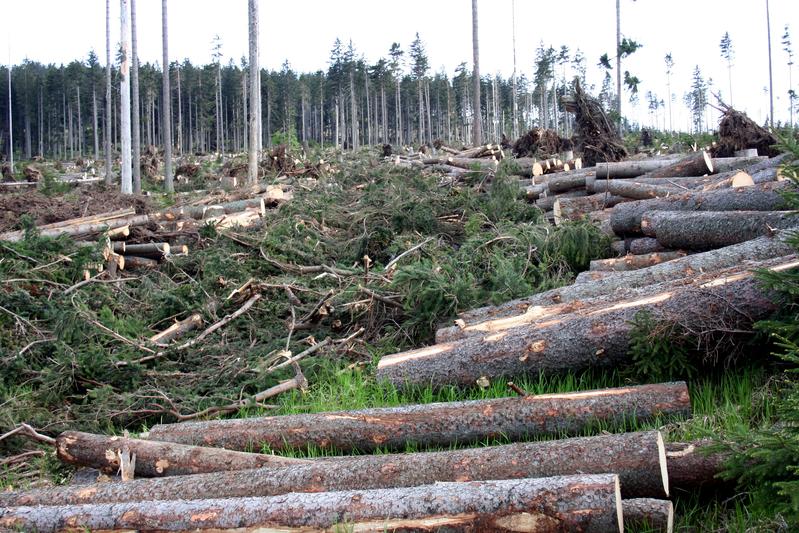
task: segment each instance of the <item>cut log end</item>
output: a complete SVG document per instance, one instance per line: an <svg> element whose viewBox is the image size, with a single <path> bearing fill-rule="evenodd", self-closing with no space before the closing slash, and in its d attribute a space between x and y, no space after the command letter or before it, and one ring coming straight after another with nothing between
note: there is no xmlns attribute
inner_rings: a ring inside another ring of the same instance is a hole
<svg viewBox="0 0 799 533"><path fill-rule="evenodd" d="M714 167L712 159L710 155L707 151L703 151L703 157L705 161L708 170L708 174L712 174L714 171Z"/></svg>
<svg viewBox="0 0 799 533"><path fill-rule="evenodd" d="M664 495L669 496L669 480L667 464L668 464L666 453L666 448L661 431L657 431L657 435L656 439L658 451L661 475L663 486Z"/></svg>

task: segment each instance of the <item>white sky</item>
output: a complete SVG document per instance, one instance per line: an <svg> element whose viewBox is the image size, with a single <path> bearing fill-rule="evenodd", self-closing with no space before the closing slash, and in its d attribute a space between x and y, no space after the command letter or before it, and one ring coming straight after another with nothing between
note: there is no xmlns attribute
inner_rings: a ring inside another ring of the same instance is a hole
<svg viewBox="0 0 799 533"><path fill-rule="evenodd" d="M720 56L719 42L725 30L730 33L735 53L733 69L733 103L761 123L768 112L768 96L762 91L768 84L765 0L622 0L622 34L645 45L621 66L642 79L638 109L625 102L625 112L647 125L648 120L644 95L649 89L666 100L665 54L670 51L676 63L672 80L674 127L687 128L689 119L681 100L697 64L729 103L727 68ZM296 71L325 70L334 39L352 40L359 54L371 62L386 54L392 42L399 42L406 52L417 31L425 43L433 72L444 68L450 75L461 61L471 62L471 2L467 0L281 0L261 0L261 66L277 70L286 58ZM105 36L105 0L0 0L1 33L0 45L7 49L12 64L27 58L47 63L66 63L77 58L85 58L92 47L104 62ZM589 82L600 85L602 75L596 65L601 54L615 49L615 0L570 0L548 1L516 0L517 70L532 76L535 49L541 41L556 48L565 43L573 52L579 47L587 57ZM221 37L224 56L237 62L247 51L247 0L169 0L170 55L173 60L190 59L194 64L211 62L211 42L215 33ZM511 8L512 0L479 0L481 72L509 76L513 70ZM771 0L772 44L774 71L775 120L788 120L788 59L780 43L786 23L791 24L795 52L799 58L799 0ZM139 52L142 62L159 62L161 41L160 0L138 0ZM111 0L112 42L119 40L119 1Z"/></svg>

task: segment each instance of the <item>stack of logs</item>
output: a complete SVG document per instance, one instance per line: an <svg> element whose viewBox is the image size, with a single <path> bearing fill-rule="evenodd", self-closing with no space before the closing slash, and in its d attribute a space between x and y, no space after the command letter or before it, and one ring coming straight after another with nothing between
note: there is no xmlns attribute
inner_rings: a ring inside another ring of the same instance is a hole
<svg viewBox="0 0 799 533"><path fill-rule="evenodd" d="M94 265L83 273L86 280L96 274L91 270L115 272L119 270L156 267L161 261L171 255L188 255L188 247L185 243L187 235L196 235L202 226L210 224L219 229L235 227L252 227L261 221L267 209L290 199L291 193L280 186L259 184L250 188L242 189L233 194L222 193L199 199L190 204L147 214L137 214L134 209L124 209L38 226L37 230L41 236L56 237L69 234L82 246L100 246L106 265ZM18 241L24 238L25 230L19 230L0 234L0 240ZM148 238L146 242L130 240L133 228L145 228Z"/></svg>
<svg viewBox="0 0 799 533"><path fill-rule="evenodd" d="M638 524L654 531L672 531L673 509L669 494L715 484L723 456L703 454L704 442L665 444L659 430L574 437L596 427L620 427L632 418L647 424L691 415L687 384L678 382L569 393L415 405L364 410L157 425L139 438L111 437L68 431L53 439L58 458L67 463L123 476L121 481L0 493L0 528L43 531L79 530L223 530L338 531L337 527L357 531L623 531L623 525ZM426 448L481 442L500 435L513 443L476 448L398 454L410 444ZM313 460L251 452L267 448L273 451L303 450L314 447L336 454ZM356 455L379 450L396 453Z"/></svg>

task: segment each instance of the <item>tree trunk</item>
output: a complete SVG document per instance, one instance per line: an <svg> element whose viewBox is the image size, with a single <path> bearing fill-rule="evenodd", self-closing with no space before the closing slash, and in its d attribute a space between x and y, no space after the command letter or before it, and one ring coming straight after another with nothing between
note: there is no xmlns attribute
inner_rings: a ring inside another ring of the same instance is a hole
<svg viewBox="0 0 799 533"><path fill-rule="evenodd" d="M98 118L97 107L97 103L96 88L93 81L92 94L92 103L93 125L93 134L94 156L94 160L98 163L100 158L99 145ZM40 149L40 156L41 154L41 147Z"/></svg>
<svg viewBox="0 0 799 533"><path fill-rule="evenodd" d="M642 182L637 182L630 180L609 180L606 184L606 192L610 194L630 199L637 200L666 197L683 194L686 190L675 187L653 184Z"/></svg>
<svg viewBox="0 0 799 533"><path fill-rule="evenodd" d="M474 100L473 114L472 145L475 146L479 145L483 142L481 108L481 86L479 62L478 12L477 0L472 0L472 26L473 48L473 102Z"/></svg>
<svg viewBox="0 0 799 533"><path fill-rule="evenodd" d="M129 18L130 14L128 0L120 0L121 48L122 58L120 68L121 83L120 88L121 97L120 101L121 131L121 194L132 194L133 190L132 183L131 138L130 66L129 62L131 58Z"/></svg>
<svg viewBox="0 0 799 533"><path fill-rule="evenodd" d="M678 159L683 157L678 154L671 156L665 156L657 159L639 160L633 160L614 162L597 162L595 170L597 179L607 179L634 178L673 164Z"/></svg>
<svg viewBox="0 0 799 533"><path fill-rule="evenodd" d="M459 317L468 324L517 315L525 312L529 307L551 305L555 303L567 303L612 293L622 288L637 288L686 277L694 276L696 272L711 272L735 266L746 261L761 261L791 254L794 250L784 242L785 235L778 238L762 237L754 240L716 250L692 255L642 270L620 273L612 278L589 284L573 285L555 289L524 298L510 301L499 306L489 306L460 313Z"/></svg>
<svg viewBox="0 0 799 533"><path fill-rule="evenodd" d="M700 488L721 485L724 481L717 476L724 471L724 464L728 457L726 453L712 452L708 451L715 443L711 440L700 440L686 443L667 443L666 448L666 454L670 486L680 493L695 493L696 489Z"/></svg>
<svg viewBox="0 0 799 533"><path fill-rule="evenodd" d="M554 175L547 182L549 191L554 194L564 192L578 188L584 188L586 184L586 176L594 173L593 169L581 169L567 173L565 172Z"/></svg>
<svg viewBox="0 0 799 533"><path fill-rule="evenodd" d="M452 451L352 456L320 460L305 464L248 470L137 480L121 483L101 483L79 486L63 486L19 492L0 492L0 507L44 505L72 505L102 503L119 503L156 500L196 500L210 498L233 498L276 495L297 492L314 492L411 487L449 481L475 481L502 480L585 474L618 473L621 483L621 492L624 497L663 497L669 494L665 447L659 430L504 445Z"/></svg>
<svg viewBox="0 0 799 533"><path fill-rule="evenodd" d="M719 173L740 170L745 170L749 167L769 160L768 156L744 156L736 157L714 158L712 160L713 168L715 173Z"/></svg>
<svg viewBox="0 0 799 533"><path fill-rule="evenodd" d="M618 235L635 234L641 233L641 218L643 214L653 211L735 211L739 210L758 211L770 211L790 208L782 193L793 188L791 182L775 182L755 185L756 186L705 192L687 193L666 198L660 198L627 202L617 205L613 210L611 217L612 228Z"/></svg>
<svg viewBox="0 0 799 533"><path fill-rule="evenodd" d="M668 165L649 172L642 176L646 178L657 178L687 176L701 176L705 174L712 174L714 169L712 160L707 152L701 151L687 156ZM602 175L597 174L598 178Z"/></svg>
<svg viewBox="0 0 799 533"><path fill-rule="evenodd" d="M131 117L132 123L131 127L132 131L132 168L133 190L133 194L141 194L142 189L141 182L141 149L140 108L139 81L139 65L138 48L136 0L130 0L131 18L131 42L132 46L131 79Z"/></svg>
<svg viewBox="0 0 799 533"><path fill-rule="evenodd" d="M136 456L135 469L135 477L162 477L253 469L272 466L306 463L310 461L263 454L171 443L155 442L133 438L117 437L109 437L74 431L67 431L56 437L56 456L63 462L74 465L94 468L111 475L118 472L120 468L118 452L126 450Z"/></svg>
<svg viewBox="0 0 799 533"><path fill-rule="evenodd" d="M162 133L164 148L164 190L168 193L174 192L172 161L172 130L171 107L171 87L168 46L168 21L167 0L162 0L162 37L163 77L162 89Z"/></svg>
<svg viewBox="0 0 799 533"><path fill-rule="evenodd" d="M674 511L672 501L646 498L639 498L637 499L622 500L623 519L624 527L639 531L644 531L666 533L673 533Z"/></svg>
<svg viewBox="0 0 799 533"><path fill-rule="evenodd" d="M308 445L345 452L382 449L403 450L409 442L421 446L446 446L484 441L498 434L511 441L544 436L554 437L579 434L594 423L613 425L633 417L640 421L662 416L690 417L690 403L685 382L570 393L458 402L438 403L375 409L230 420L221 420L155 425L148 434L148 439L201 446L210 446L238 450L261 449L266 445L272 450L305 449Z"/></svg>
<svg viewBox="0 0 799 533"><path fill-rule="evenodd" d="M691 329L706 332L719 330L750 330L756 320L765 318L777 308L772 295L763 290L750 271L745 271L737 275L712 279L706 284L687 283L647 297L620 302L585 313L575 313L532 327L526 325L487 335L477 335L457 341L385 356L379 361L376 378L388 380L397 387L422 386L442 387L447 385L472 386L481 378L498 379L529 375L577 372L591 368L616 368L630 363L631 332L635 329L632 323L638 312L647 311L659 322L690 324ZM798 263L793 261L771 267L777 271L795 267Z"/></svg>
<svg viewBox="0 0 799 533"><path fill-rule="evenodd" d="M587 196L587 192L584 190L574 190L554 196L539 197L536 201L536 206L545 211L550 211L554 210L554 206L557 201L562 198L570 198L583 197Z"/></svg>
<svg viewBox="0 0 799 533"><path fill-rule="evenodd" d="M203 323L202 315L195 313L183 320L176 322L166 329L150 337L149 341L155 344L163 345L167 345L171 342L181 337L187 333L200 327Z"/></svg>
<svg viewBox="0 0 799 533"><path fill-rule="evenodd" d="M622 197L618 196L614 196L604 193L600 193L587 196L577 197L558 197L553 204L554 220L556 225L569 220L573 221L582 219L589 213L603 210L607 208L612 207L626 200Z"/></svg>
<svg viewBox="0 0 799 533"><path fill-rule="evenodd" d="M105 123L104 132L105 144L104 148L105 156L105 182L107 186L113 184L112 167L112 153L111 155L112 141L111 131L112 123L112 101L111 59L110 20L110 0L106 0L106 85L105 108Z"/></svg>
<svg viewBox="0 0 799 533"><path fill-rule="evenodd" d="M640 238L628 239L624 241L625 245L625 251L636 255L660 252L668 251L668 249L659 243L656 238L648 237L644 237Z"/></svg>
<svg viewBox="0 0 799 533"><path fill-rule="evenodd" d="M315 531L448 531L463 532L480 531L505 532L534 530L538 532L579 531L590 533L622 532L622 502L619 492L619 476L612 474L552 477L541 479L506 480L478 482L437 483L418 487L315 493L296 493L275 497L228 499L157 501L121 504L110 503L75 507L64 506L28 507L0 510L0 525L5 529L53 532L65 526L90 530L195 531L209 529L213 530L306 532Z"/></svg>
<svg viewBox="0 0 799 533"><path fill-rule="evenodd" d="M260 98L258 43L259 19L258 4L259 0L248 0L248 12L249 52L250 98L249 137L248 166L248 182L253 185L258 179L259 124Z"/></svg>
<svg viewBox="0 0 799 533"><path fill-rule="evenodd" d="M686 252L676 251L670 251L668 252L660 252L638 255L629 254L621 258L617 258L594 260L590 261L590 271L628 271L646 268L662 263L674 260L685 256Z"/></svg>
<svg viewBox="0 0 799 533"><path fill-rule="evenodd" d="M660 244L668 248L680 248L696 250L704 250L718 248L747 241L758 237L772 234L775 229L787 229L799 226L799 211L723 211L719 212L709 211L691 212L673 211L655 211L643 214L641 222L642 231L647 235L656 238Z"/></svg>
<svg viewBox="0 0 799 533"><path fill-rule="evenodd" d="M165 242L159 243L154 242L139 244L129 244L123 241L114 244L113 249L114 253L132 255L157 259L162 259L171 254L171 249L170 244Z"/></svg>
<svg viewBox="0 0 799 533"><path fill-rule="evenodd" d="M589 176L586 180L586 188L596 193L605 192L622 187L636 187L631 184L639 184L677 189L680 193L691 189L702 190L713 190L723 188L735 188L753 185L755 183L752 177L744 171L730 171L723 173L705 176L654 178L641 177L629 179L604 179L598 180ZM774 179L763 179L762 181L774 181Z"/></svg>

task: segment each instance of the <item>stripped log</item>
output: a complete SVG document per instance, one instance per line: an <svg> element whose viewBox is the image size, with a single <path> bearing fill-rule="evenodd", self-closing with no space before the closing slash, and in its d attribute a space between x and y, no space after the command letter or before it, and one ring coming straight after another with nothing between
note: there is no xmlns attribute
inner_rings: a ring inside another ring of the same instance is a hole
<svg viewBox="0 0 799 533"><path fill-rule="evenodd" d="M160 442L124 437L111 437L74 431L68 431L60 434L56 439L56 455L63 462L74 465L94 468L108 474L115 474L120 468L118 452L126 449L136 456L135 473L136 477L154 477L175 476L223 471L252 469L279 465L307 463L307 460L287 458L271 455L181 444Z"/></svg>
<svg viewBox="0 0 799 533"><path fill-rule="evenodd" d="M39 230L52 229L68 226L72 226L84 224L100 223L105 221L133 216L135 215L135 209L131 208L122 209L83 217L66 220L38 226Z"/></svg>
<svg viewBox="0 0 799 533"><path fill-rule="evenodd" d="M271 450L303 449L309 446L340 451L371 451L378 447L385 449L402 449L409 443L425 446L449 446L453 444L479 442L500 435L512 441L533 437L575 435L596 423L613 425L628 419L650 420L659 416L680 417L690 416L690 404L687 386L682 382L558 394L535 395L487 400L439 403L349 411L155 425L147 435L149 439L201 446L211 446L237 450L260 449L266 446Z"/></svg>
<svg viewBox="0 0 799 533"><path fill-rule="evenodd" d="M623 497L663 497L669 494L665 449L659 430L504 445L451 451L353 456L268 468L173 477L133 480L124 484L102 483L80 486L63 486L19 492L0 492L0 508L27 505L70 505L92 503L118 503L153 500L190 500L225 497L267 496L297 492L413 487L443 481L478 481L531 478L579 474L618 473Z"/></svg>
<svg viewBox="0 0 799 533"><path fill-rule="evenodd" d="M256 210L262 217L265 212L265 203L263 197L258 197L211 205L190 205L168 209L152 215L153 220L160 221L169 221L183 219L187 219L202 220L228 214L240 213L246 210Z"/></svg>
<svg viewBox="0 0 799 533"><path fill-rule="evenodd" d="M448 165L468 170L476 168L483 171L496 170L498 166L498 161L494 159L479 159L460 157L448 156L450 157L439 157L427 158L422 161L425 165L440 164Z"/></svg>
<svg viewBox="0 0 799 533"><path fill-rule="evenodd" d="M514 532L525 531L548 532L573 531L604 533L623 530L623 515L618 476L614 474L599 474L496 481L439 483L417 487L318 493L292 493L280 496L227 499L156 501L69 506L22 507L0 510L0 527L7 529L46 532L82 529L97 531L174 531L223 530L297 533L346 531L369 532L396 531L469 531Z"/></svg>
<svg viewBox="0 0 799 533"><path fill-rule="evenodd" d="M783 241L791 234L782 231L777 238L763 237L728 247L696 254L641 270L619 273L608 279L599 280L595 283L568 286L547 291L523 298L510 301L498 306L489 306L462 312L458 316L468 324L517 315L524 313L531 307L573 302L602 295L611 294L623 288L643 287L681 278L692 277L699 272L711 272L744 264L748 261L756 262L792 254L794 249Z"/></svg>
<svg viewBox="0 0 799 533"><path fill-rule="evenodd" d="M667 533L673 533L674 513L672 501L647 498L639 498L637 499L628 499L622 501L623 516L624 527L637 531L641 531Z"/></svg>
<svg viewBox="0 0 799 533"><path fill-rule="evenodd" d="M183 320L176 322L165 330L154 335L148 340L156 344L167 345L172 341L177 339L189 332L200 327L203 322L202 316L198 313L195 313Z"/></svg>
<svg viewBox="0 0 799 533"><path fill-rule="evenodd" d="M629 254L623 257L597 260L591 260L589 270L594 271L630 271L645 268L683 257L687 254L681 251L672 251L670 252L658 252L639 255Z"/></svg>
<svg viewBox="0 0 799 533"><path fill-rule="evenodd" d="M376 377L390 382L398 387L421 386L443 387L448 385L473 386L479 382L529 375L577 372L590 368L617 368L630 363L631 334L636 314L643 311L650 313L657 322L684 324L707 333L719 330L751 331L754 321L765 318L778 307L772 293L760 286L751 270L736 274L727 274L703 283L690 283L639 299L622 301L584 314L578 313L555 318L547 324L541 323L534 327L522 326L486 335L475 335L457 341L385 356L379 361ZM793 260L770 267L774 271L790 270L799 266L799 261Z"/></svg>
<svg viewBox="0 0 799 533"><path fill-rule="evenodd" d="M697 488L713 487L726 483L720 476L724 469L724 463L730 456L726 453L713 450L713 440L699 440L685 443L667 443L666 452L670 485L676 491L693 494Z"/></svg>
<svg viewBox="0 0 799 533"><path fill-rule="evenodd" d="M149 221L148 215L134 215L97 222L82 223L71 225L66 225L48 229L40 229L39 234L44 237L58 237L62 235L79 236L101 233L118 228L129 226L137 226L146 225ZM0 240L15 242L23 239L25 234L25 230L20 230L0 234Z"/></svg>
<svg viewBox="0 0 799 533"><path fill-rule="evenodd" d="M170 244L165 242L158 243L128 244L124 242L115 242L113 246L113 252L125 255L133 255L156 259L161 259L171 254Z"/></svg>
<svg viewBox="0 0 799 533"><path fill-rule="evenodd" d="M791 182L774 182L736 189L727 189L708 192L690 193L664 198L626 202L616 206L611 216L611 226L618 235L637 234L641 233L641 218L643 214L652 211L734 211L738 210L759 211L769 211L789 209L788 203L782 193L794 188Z"/></svg>
<svg viewBox="0 0 799 533"><path fill-rule="evenodd" d="M673 211L654 211L641 216L641 228L644 234L657 238L658 242L668 248L681 248L695 250L707 250L744 242L765 235L771 235L775 229L788 229L799 225L799 211L701 211L695 212Z"/></svg>

